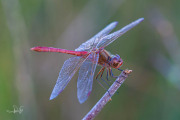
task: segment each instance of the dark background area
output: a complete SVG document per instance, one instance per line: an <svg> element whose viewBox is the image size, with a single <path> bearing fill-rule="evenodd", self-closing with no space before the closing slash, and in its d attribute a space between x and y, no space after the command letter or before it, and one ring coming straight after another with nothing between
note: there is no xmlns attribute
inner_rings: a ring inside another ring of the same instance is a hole
<svg viewBox="0 0 180 120"><path fill-rule="evenodd" d="M144 21L111 44L106 49L113 54L119 54L122 58L124 62L121 69L132 69L133 72L119 89L117 94L112 97L112 101L108 103L105 107L95 119L98 120L115 120L119 119L124 120L180 120L180 46L179 42L180 34L180 17L179 13L180 9L180 0L174 0L168 1L160 0L1 0L0 5L0 120L7 120L78 120L83 118L84 116L102 96L106 91L94 79L93 90L87 101L83 104L79 103L77 97L77 90L76 86L78 74L76 74L66 88L56 99L49 101L50 95L55 84L60 70L65 60L72 56L58 53L39 53L30 51L30 48L36 46L44 46L55 47L73 50L90 38L111 22L116 21L120 22L114 30L119 29L140 17L144 17ZM8 113L7 110L13 110L13 104L18 107L23 106L23 112L19 114ZM119 71L113 69L114 75L120 75ZM100 68L99 66L96 71L96 75Z"/></svg>

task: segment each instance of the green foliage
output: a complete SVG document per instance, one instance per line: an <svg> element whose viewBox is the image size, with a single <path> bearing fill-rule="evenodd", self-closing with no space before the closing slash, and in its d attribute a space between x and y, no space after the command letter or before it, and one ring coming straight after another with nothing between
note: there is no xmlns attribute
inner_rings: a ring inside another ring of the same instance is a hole
<svg viewBox="0 0 180 120"><path fill-rule="evenodd" d="M73 50L103 28L112 21L118 21L119 23L116 30L141 17L146 18L143 22L125 34L107 47L107 50L114 54L119 54L124 61L123 69L129 68L133 70L132 74L125 82L119 90L119 94L115 95L110 103L104 108L96 119L103 120L107 119L144 120L180 120L180 78L179 74L180 66L180 39L179 33L180 20L179 13L180 9L178 0L167 1L159 0L148 1L138 0L134 1L116 0L80 0L76 1L72 0L10 0L1 0L0 5L0 87L0 119L5 120L13 119L14 120L26 120L73 119L73 120L80 119L89 111L102 95L105 91L94 79L93 89L92 93L87 101L82 105L78 103L76 92L76 84L77 74L71 81L63 93L53 100L49 102L49 97L58 75L58 73L63 63L69 56L63 54L43 53L36 53L29 50L34 46L50 46ZM13 105L24 106L22 114L16 113L8 113L7 110L13 110ZM120 74L119 71L113 70L116 75Z"/></svg>

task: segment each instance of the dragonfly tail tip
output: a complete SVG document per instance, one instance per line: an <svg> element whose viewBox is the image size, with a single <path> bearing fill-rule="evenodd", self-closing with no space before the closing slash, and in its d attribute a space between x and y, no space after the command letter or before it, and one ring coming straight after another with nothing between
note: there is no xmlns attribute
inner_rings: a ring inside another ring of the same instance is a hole
<svg viewBox="0 0 180 120"><path fill-rule="evenodd" d="M33 51L34 51L34 47L32 48L29 49Z"/></svg>
<svg viewBox="0 0 180 120"><path fill-rule="evenodd" d="M33 47L29 49L32 51L39 51L39 47Z"/></svg>

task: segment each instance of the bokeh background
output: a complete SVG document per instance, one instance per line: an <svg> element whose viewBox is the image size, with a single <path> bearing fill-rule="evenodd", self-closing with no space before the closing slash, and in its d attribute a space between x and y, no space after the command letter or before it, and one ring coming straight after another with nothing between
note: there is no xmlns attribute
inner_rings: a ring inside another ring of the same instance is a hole
<svg viewBox="0 0 180 120"><path fill-rule="evenodd" d="M133 72L119 89L117 94L112 97L112 101L108 103L105 107L95 119L100 120L180 120L180 42L180 13L180 0L114 0L1 0L0 3L0 120L77 120L82 119L85 115L101 97L106 91L94 79L93 90L89 98L84 104L80 104L77 99L77 90L76 85L78 74L76 74L66 88L56 99L49 101L49 97L56 82L60 70L65 60L72 56L58 53L39 53L30 51L30 48L36 46L48 46L74 50L82 43L90 38L111 22L118 21L119 23L115 30L119 29L133 21L141 17L146 18L143 22L125 34L107 47L111 53L120 55L124 61L124 65L120 68L124 69L128 68L133 70ZM13 110L13 104L18 107L23 106L23 112L19 114L8 113L7 110ZM120 71L113 70L115 75L119 75ZM96 73L101 68L97 67Z"/></svg>

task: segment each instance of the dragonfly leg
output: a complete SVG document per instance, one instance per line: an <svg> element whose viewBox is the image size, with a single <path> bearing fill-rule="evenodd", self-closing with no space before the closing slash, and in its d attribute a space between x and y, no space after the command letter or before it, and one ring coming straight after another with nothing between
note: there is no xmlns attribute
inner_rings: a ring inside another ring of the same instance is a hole
<svg viewBox="0 0 180 120"><path fill-rule="evenodd" d="M101 70L98 72L98 74L96 75L96 81L99 75L100 74L100 77L102 81L109 87L111 86L102 77L103 76L103 73L105 69L105 67L101 68ZM100 74L101 73L101 74Z"/></svg>
<svg viewBox="0 0 180 120"><path fill-rule="evenodd" d="M118 76L114 76L112 72L112 70L113 69L109 68L110 76L112 76L114 78L118 78ZM122 84L120 82L116 81L118 84Z"/></svg>
<svg viewBox="0 0 180 120"><path fill-rule="evenodd" d="M105 70L105 68L104 66L101 70L101 73L100 78L102 78L104 70Z"/></svg>
<svg viewBox="0 0 180 120"><path fill-rule="evenodd" d="M113 80L109 80L109 77L110 73L108 69L110 68L107 68L107 73L106 77L107 81L113 82L111 81Z"/></svg>
<svg viewBox="0 0 180 120"><path fill-rule="evenodd" d="M102 87L107 90L107 88L105 88L101 82L97 79L96 79L101 87Z"/></svg>
<svg viewBox="0 0 180 120"><path fill-rule="evenodd" d="M98 73L95 78L97 79L100 73L103 74L100 72L103 72L105 68L106 67L102 67L100 71Z"/></svg>
<svg viewBox="0 0 180 120"><path fill-rule="evenodd" d="M107 88L105 88L101 82L97 79L96 79L101 86L109 93L109 96L111 96L111 95ZM103 79L103 81L104 81L104 80ZM109 85L108 84L108 86L109 86Z"/></svg>
<svg viewBox="0 0 180 120"><path fill-rule="evenodd" d="M111 77L116 78L119 76L114 76L111 68L109 68L109 72Z"/></svg>
<svg viewBox="0 0 180 120"><path fill-rule="evenodd" d="M118 68L116 68L120 71L124 71L122 69Z"/></svg>
<svg viewBox="0 0 180 120"><path fill-rule="evenodd" d="M100 77L103 82L109 87L111 86L102 78L102 77L104 70L103 68L103 70Z"/></svg>
<svg viewBox="0 0 180 120"><path fill-rule="evenodd" d="M103 82L105 82L105 83L109 88L110 86L102 77L104 70L103 68L103 70L100 77ZM108 93L111 98L111 95L107 89L106 90Z"/></svg>
<svg viewBox="0 0 180 120"><path fill-rule="evenodd" d="M103 76L103 73L105 69L105 67L101 68L101 70L98 72L98 74L96 75L96 80L100 83L100 81L97 79L99 75L100 74L100 77L103 82L105 82L105 83L107 86L110 87L110 85L102 77ZM100 84L103 88L105 88L102 84ZM100 73L101 73L101 74Z"/></svg>
<svg viewBox="0 0 180 120"><path fill-rule="evenodd" d="M104 66L102 69L101 67L101 69L98 73L96 77L96 79L98 82L109 94L111 96L107 88L105 87L104 86L101 82L97 79L100 73L100 77L103 82L109 87L111 86L102 78L105 68Z"/></svg>

